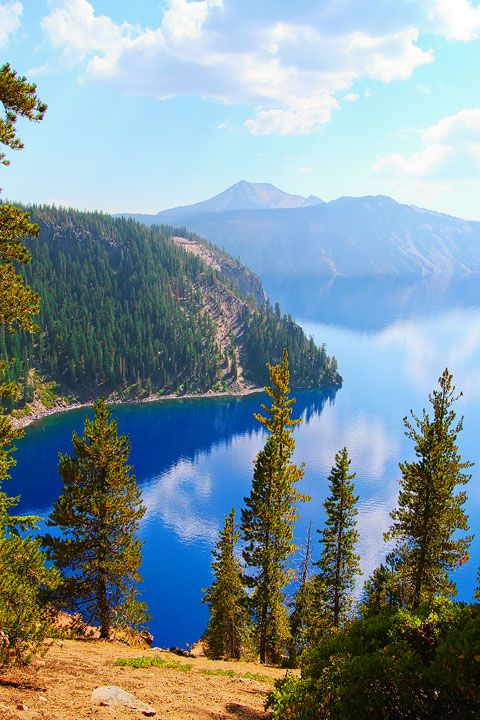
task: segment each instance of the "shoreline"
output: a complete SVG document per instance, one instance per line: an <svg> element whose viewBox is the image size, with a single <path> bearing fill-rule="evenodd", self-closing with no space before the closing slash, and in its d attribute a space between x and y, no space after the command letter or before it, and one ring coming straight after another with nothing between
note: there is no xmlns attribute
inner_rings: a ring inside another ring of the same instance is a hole
<svg viewBox="0 0 480 720"><path fill-rule="evenodd" d="M144 398L124 399L117 398L106 401L109 406L118 405L134 405L173 400L205 399L218 397L239 398L254 394L264 393L264 388L252 386L238 389L239 390L215 391L209 391L202 393L190 393L182 394L172 393L165 395L159 395L155 394ZM11 417L12 423L15 428L24 429L33 424L39 422L47 417L84 408L92 407L95 401L94 399L82 402L62 403L57 404L50 408L44 408L35 410L30 414L20 417Z"/></svg>

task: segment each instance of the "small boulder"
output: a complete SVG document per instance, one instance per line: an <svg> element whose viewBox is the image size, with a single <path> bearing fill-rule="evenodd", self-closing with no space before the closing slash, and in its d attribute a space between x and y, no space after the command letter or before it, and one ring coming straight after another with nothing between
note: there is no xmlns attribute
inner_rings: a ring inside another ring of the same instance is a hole
<svg viewBox="0 0 480 720"><path fill-rule="evenodd" d="M153 716L157 713L154 708L139 700L133 695L123 690L117 686L101 686L94 689L92 693L92 701L98 705L116 707L124 707L133 711L139 712L145 716Z"/></svg>

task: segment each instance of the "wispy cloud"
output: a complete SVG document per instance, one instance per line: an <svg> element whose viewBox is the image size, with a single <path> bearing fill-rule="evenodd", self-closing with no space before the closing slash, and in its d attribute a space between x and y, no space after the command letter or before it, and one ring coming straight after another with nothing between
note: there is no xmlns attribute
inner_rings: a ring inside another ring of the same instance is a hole
<svg viewBox="0 0 480 720"><path fill-rule="evenodd" d="M440 180L457 179L477 179L480 171L480 108L461 110L455 114L444 117L437 123L420 131L419 135L422 147L418 152L407 155L399 153L387 154L377 159L371 169L371 174L389 178L436 178Z"/></svg>
<svg viewBox="0 0 480 720"><path fill-rule="evenodd" d="M12 34L19 28L23 7L22 3L15 0L11 0L6 2L0 3L0 48L6 47Z"/></svg>

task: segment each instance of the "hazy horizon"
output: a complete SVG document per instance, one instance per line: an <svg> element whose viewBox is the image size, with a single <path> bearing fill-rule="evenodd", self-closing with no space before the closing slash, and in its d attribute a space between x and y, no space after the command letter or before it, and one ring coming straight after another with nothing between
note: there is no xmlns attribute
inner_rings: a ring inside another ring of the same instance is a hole
<svg viewBox="0 0 480 720"><path fill-rule="evenodd" d="M292 194L316 195L327 201L344 196L387 195L401 202L468 219L480 219L477 200L480 187L480 93L476 79L480 42L480 7L471 0L387 0L378 7L358 0L288 3L266 0L260 6L248 0L141 0L137 2L94 0L0 0L0 46L4 60L37 84L39 95L49 106L45 119L37 128L19 122L19 135L25 140L26 152L8 154L13 161L0 182L7 197L34 203L48 202L108 212L152 213L212 197L241 179L268 182Z"/></svg>

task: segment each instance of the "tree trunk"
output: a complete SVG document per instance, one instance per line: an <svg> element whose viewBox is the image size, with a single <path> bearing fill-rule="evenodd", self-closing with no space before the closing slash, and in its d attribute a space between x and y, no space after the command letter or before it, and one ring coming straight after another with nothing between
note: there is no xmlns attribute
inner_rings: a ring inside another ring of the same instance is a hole
<svg viewBox="0 0 480 720"><path fill-rule="evenodd" d="M99 582L97 596L100 624L100 639L108 639L110 635L111 620L110 615L110 610L108 602L106 582L105 577L101 576Z"/></svg>

